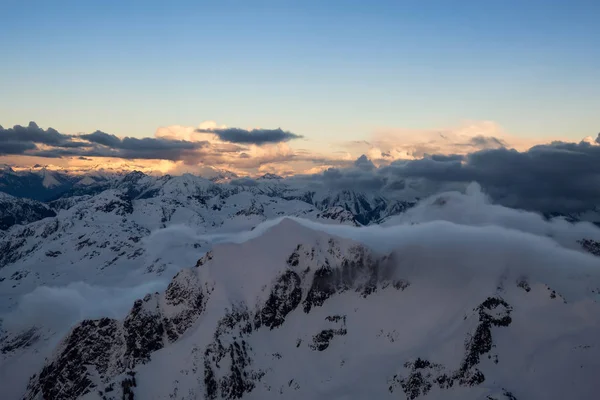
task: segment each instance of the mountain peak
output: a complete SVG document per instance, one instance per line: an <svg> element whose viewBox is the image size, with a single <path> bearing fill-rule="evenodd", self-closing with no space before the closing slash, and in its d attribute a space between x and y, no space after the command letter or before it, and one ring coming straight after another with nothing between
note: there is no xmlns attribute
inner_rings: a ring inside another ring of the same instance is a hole
<svg viewBox="0 0 600 400"><path fill-rule="evenodd" d="M10 165L6 164L0 164L0 172L9 173L13 173L14 171Z"/></svg>
<svg viewBox="0 0 600 400"><path fill-rule="evenodd" d="M280 176L275 174L269 173L267 173L258 178L259 179L269 180L280 179L284 179Z"/></svg>
<svg viewBox="0 0 600 400"><path fill-rule="evenodd" d="M129 172L123 177L122 181L125 182L131 182L136 181L148 175L138 170L134 170L134 171Z"/></svg>
<svg viewBox="0 0 600 400"><path fill-rule="evenodd" d="M50 189L61 185L60 181L57 178L53 172L45 168L40 169L40 173L43 178L42 185L46 188Z"/></svg>

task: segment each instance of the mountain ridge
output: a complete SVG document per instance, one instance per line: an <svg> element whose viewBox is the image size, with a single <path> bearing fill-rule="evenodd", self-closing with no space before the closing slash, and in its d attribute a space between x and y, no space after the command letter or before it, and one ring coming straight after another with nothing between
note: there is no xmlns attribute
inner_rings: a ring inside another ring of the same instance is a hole
<svg viewBox="0 0 600 400"><path fill-rule="evenodd" d="M590 316L600 310L598 304L575 299L566 300L535 277L521 278L517 270L504 274L476 273L466 289L447 279L436 259L423 258L427 252L417 251L417 260L433 262L435 274L416 271L405 254L411 247L389 253L373 252L358 242L315 231L291 219L285 218L258 236L237 244L220 244L204 255L194 266L177 273L164 293L150 294L135 303L124 320L103 319L83 321L73 329L39 373L31 379L26 397L33 399L40 393L49 398L71 398L88 393L86 398L146 398L150 396L186 398L272 398L283 395L289 398L337 398L354 390L361 394L367 390L381 398L396 398L402 393L408 398L457 398L487 396L523 398L561 398L567 393L583 399L596 389L582 384L600 369L592 360L599 354L586 316L574 318L573 310L584 307ZM535 382L547 382L544 387L516 379L511 367L523 364L520 352L534 355L537 348L528 342L511 343L532 318L552 331L536 330L532 339L542 344L555 339L558 331L574 345L585 346L585 359L561 348L551 353L568 363L584 363L586 372L569 384L542 360L535 363L538 373L526 375ZM562 331L552 320L570 315L572 326ZM274 240L284 238L274 253L265 254L264 248L271 248ZM176 361L181 368L168 372L159 365L170 365ZM322 375L320 380L307 371L310 364ZM414 304L429 305L417 314L411 311ZM361 351L356 345L366 339L369 345ZM365 378L359 388L354 371ZM394 308L401 318L386 318ZM575 284L585 291L585 280ZM461 263L454 265L454 272L463 268ZM429 272L427 262L419 266ZM408 320L410 329L401 330ZM52 382L63 382L59 388ZM384 313L373 312L383 307Z"/></svg>

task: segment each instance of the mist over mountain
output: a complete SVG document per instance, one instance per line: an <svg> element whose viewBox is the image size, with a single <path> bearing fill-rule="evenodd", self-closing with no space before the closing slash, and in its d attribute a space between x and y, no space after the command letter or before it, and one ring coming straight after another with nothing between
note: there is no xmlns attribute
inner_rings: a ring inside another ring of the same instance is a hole
<svg viewBox="0 0 600 400"><path fill-rule="evenodd" d="M207 179L189 174L178 176L154 176L141 173L68 177L56 172L48 180L37 172L4 172L3 179L22 180L21 190L42 190L43 182L63 185L61 193L45 203L3 194L3 221L9 221L0 235L0 378L6 399L235 398L447 398L592 398L599 389L593 377L600 373L599 358L600 229L594 223L594 210L566 217L510 208L495 203L476 182L428 196L417 195L418 182L409 185L412 192L358 186L353 190L327 174L354 178L354 182L382 173L363 158L350 169L313 176L242 178L231 176Z"/></svg>

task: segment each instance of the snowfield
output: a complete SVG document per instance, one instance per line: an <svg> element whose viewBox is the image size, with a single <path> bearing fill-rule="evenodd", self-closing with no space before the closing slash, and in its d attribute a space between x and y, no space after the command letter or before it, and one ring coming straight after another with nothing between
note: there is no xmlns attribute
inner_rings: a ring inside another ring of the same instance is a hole
<svg viewBox="0 0 600 400"><path fill-rule="evenodd" d="M4 399L29 399L308 399L595 399L600 389L600 229L589 222L572 223L491 204L475 183L464 193L442 193L400 210L382 198L346 193L314 194L310 202L294 188L284 187L278 178L264 179L263 186L220 185L188 175L171 179L129 174L109 189L54 201L55 216L8 228L0 239L0 292L2 323L0 334L0 384ZM357 198L366 199L361 208L347 205ZM377 209L376 221L363 219Z"/></svg>

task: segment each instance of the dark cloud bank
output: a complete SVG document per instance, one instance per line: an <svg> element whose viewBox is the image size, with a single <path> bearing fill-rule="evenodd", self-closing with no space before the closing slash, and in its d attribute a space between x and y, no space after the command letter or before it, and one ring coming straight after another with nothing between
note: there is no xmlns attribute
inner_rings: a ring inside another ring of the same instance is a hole
<svg viewBox="0 0 600 400"><path fill-rule="evenodd" d="M198 155L196 151L210 146L207 141L195 142L157 138L136 138L130 137L120 138L114 135L98 131L89 134L79 135L70 135L62 134L52 128L42 129L34 122L30 122L28 126L17 125L12 128L4 128L0 125L0 155L25 155L52 158L71 157L111 157L127 159L159 159L175 161L186 160ZM271 130L263 129L250 131L234 128L211 131L225 141L233 143L262 145L268 143L278 143L301 137L295 134L278 129ZM226 147L218 151L230 151Z"/></svg>
<svg viewBox="0 0 600 400"><path fill-rule="evenodd" d="M280 128L276 129L258 129L248 130L237 128L226 128L224 129L198 129L197 132L204 133L213 133L218 136L221 140L233 143L262 145L263 144L285 142L294 139L302 138L302 136L290 132L284 131Z"/></svg>
<svg viewBox="0 0 600 400"><path fill-rule="evenodd" d="M375 168L365 156L361 156L352 168L342 169L330 169L321 174L296 178L314 184L318 184L335 189L350 189L369 192L400 193L410 191L425 196L439 191L464 188L472 181L478 182L489 196L495 201L508 206L545 212L580 212L600 207L600 146L584 142L576 143L555 142L550 144L536 146L524 152L503 148L484 150L465 155L432 155L416 160L398 160L387 166ZM600 135L596 142L600 143Z"/></svg>
<svg viewBox="0 0 600 400"><path fill-rule="evenodd" d="M121 139L116 136L99 131L90 134L80 135L70 135L62 134L52 128L44 130L31 121L27 127L18 125L7 129L0 126L0 155L23 155L52 158L75 157L82 159L86 157L112 157L128 159L153 159L180 160L190 153L207 146L208 142L193 142L174 140L147 138L140 139L128 137Z"/></svg>

